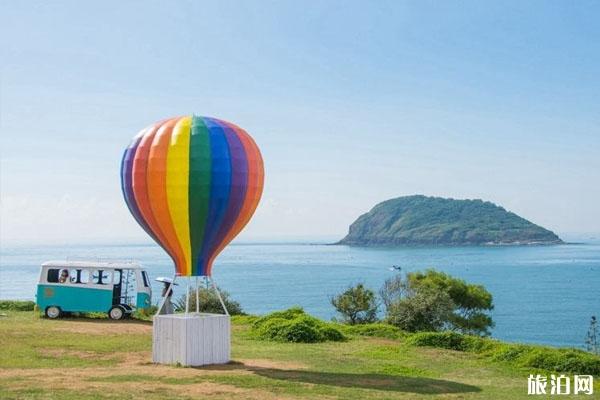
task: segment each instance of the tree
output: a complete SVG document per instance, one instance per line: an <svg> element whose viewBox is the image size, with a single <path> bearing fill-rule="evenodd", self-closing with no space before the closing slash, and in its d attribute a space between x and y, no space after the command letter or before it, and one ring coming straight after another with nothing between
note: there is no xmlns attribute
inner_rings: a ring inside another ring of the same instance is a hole
<svg viewBox="0 0 600 400"><path fill-rule="evenodd" d="M446 292L430 290L421 290L399 301L392 303L388 309L388 322L402 329L410 332L423 331L436 331L443 330L447 325L452 315L455 306L449 296Z"/></svg>
<svg viewBox="0 0 600 400"><path fill-rule="evenodd" d="M387 279L384 283L382 287L379 292L380 297L386 310L388 310L391 306L399 301L404 297L405 297L408 289L407 282L403 280L401 274L397 274L392 277Z"/></svg>
<svg viewBox="0 0 600 400"><path fill-rule="evenodd" d="M600 355L600 343L598 337L599 333L598 322L595 316L591 316L590 326L587 334L586 341L586 347L587 351Z"/></svg>
<svg viewBox="0 0 600 400"><path fill-rule="evenodd" d="M481 285L468 284L463 280L455 278L447 274L430 269L424 272L416 272L408 273L403 281L399 276L387 280L380 291L381 296L386 307L386 314L389 321L403 329L434 330L449 329L469 334L486 335L490 334L489 330L494 324L489 312L493 309L492 295ZM452 305L451 313L446 313L448 305ZM440 293L447 295L441 297L436 294ZM442 324L439 318L445 318ZM441 302L436 307L435 301ZM424 302L420 306L419 301Z"/></svg>
<svg viewBox="0 0 600 400"><path fill-rule="evenodd" d="M345 322L351 324L360 324L374 322L377 318L377 311L378 307L375 294L372 290L366 288L360 283L353 287L350 287L342 293L330 299L331 303L335 308L337 312L341 314Z"/></svg>
<svg viewBox="0 0 600 400"><path fill-rule="evenodd" d="M219 299L214 290L204 287L198 287L199 305L200 312L222 314L224 311ZM231 299L229 293L219 289L219 291L230 315L243 315L244 313L239 303ZM189 294L189 306L188 310L191 312L196 312L196 293L195 289L191 288ZM185 311L187 299L186 295L182 295L175 303L175 307L177 311Z"/></svg>
<svg viewBox="0 0 600 400"><path fill-rule="evenodd" d="M448 294L450 298L455 305L455 309L449 321L450 325L450 329L469 334L486 335L490 334L489 329L494 326L493 320L488 313L493 309L493 299L492 294L481 285L468 284L463 280L453 277L445 273L430 269L423 272L415 272L407 275L408 285L413 290L427 290L442 291Z"/></svg>

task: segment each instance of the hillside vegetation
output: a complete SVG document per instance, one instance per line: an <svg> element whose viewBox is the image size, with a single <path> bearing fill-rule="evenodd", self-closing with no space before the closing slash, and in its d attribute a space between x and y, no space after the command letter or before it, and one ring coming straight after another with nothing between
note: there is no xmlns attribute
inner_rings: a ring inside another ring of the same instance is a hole
<svg viewBox="0 0 600 400"><path fill-rule="evenodd" d="M494 204L480 200L458 200L416 195L391 199L378 204L369 212L360 216L350 227L348 235L339 242L339 244L362 246L442 245L452 246L465 245L507 245L558 244L563 242L556 234Z"/></svg>
<svg viewBox="0 0 600 400"><path fill-rule="evenodd" d="M179 399L350 399L527 399L527 375L538 373L549 376L553 369L564 370L569 374L585 372L596 375L595 392L599 390L597 376L600 358L577 351L552 349L543 347L505 344L489 339L466 336L448 332L407 334L385 324L370 324L355 326L331 324L344 332L345 340L314 343L294 343L273 339L258 338L254 328L260 329L260 318L252 316L232 317L232 361L229 365L188 368L150 363L152 326L150 322L132 320L116 322L105 319L74 319L48 320L33 312L5 311L0 323L0 399L54 399L58 400L119 399L170 400ZM289 310L269 316L271 321L278 319L285 328L299 311Z"/></svg>

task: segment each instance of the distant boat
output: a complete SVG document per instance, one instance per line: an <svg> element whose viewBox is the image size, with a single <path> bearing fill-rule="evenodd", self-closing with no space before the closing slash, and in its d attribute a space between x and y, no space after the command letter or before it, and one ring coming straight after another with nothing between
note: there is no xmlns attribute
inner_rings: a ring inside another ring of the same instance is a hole
<svg viewBox="0 0 600 400"><path fill-rule="evenodd" d="M392 271L401 271L402 268L400 266L394 265L390 267L389 270Z"/></svg>

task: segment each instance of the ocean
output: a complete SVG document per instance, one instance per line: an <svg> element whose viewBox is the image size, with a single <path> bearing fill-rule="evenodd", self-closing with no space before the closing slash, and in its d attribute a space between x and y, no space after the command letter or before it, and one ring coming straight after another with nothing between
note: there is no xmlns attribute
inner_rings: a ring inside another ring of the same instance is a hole
<svg viewBox="0 0 600 400"><path fill-rule="evenodd" d="M282 244L232 244L218 258L213 269L214 278L220 287L229 292L247 313L261 314L297 305L314 315L328 320L336 315L328 299L353 284L361 282L377 291L385 280L397 272L389 270L392 265L401 266L403 272L435 268L473 283L482 284L493 294L495 307L492 314L496 325L491 336L502 340L582 348L591 316L600 314L600 243L567 244L554 246L418 248L389 249L385 248L361 248L298 243ZM87 258L135 259L145 267L152 279L161 276L173 276L171 261L157 245L102 245L98 246L72 246L4 247L0 253L0 299L34 299L40 264L44 261ZM154 303L159 301L160 284L154 282ZM185 292L185 281L176 289L175 297Z"/></svg>

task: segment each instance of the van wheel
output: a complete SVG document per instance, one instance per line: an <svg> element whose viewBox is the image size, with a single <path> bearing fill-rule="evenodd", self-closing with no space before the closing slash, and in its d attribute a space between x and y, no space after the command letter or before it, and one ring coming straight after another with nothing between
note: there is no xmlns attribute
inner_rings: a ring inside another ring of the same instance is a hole
<svg viewBox="0 0 600 400"><path fill-rule="evenodd" d="M62 313L61 309L59 307L55 306L47 306L45 310L45 316L48 318L52 319L56 319L60 317Z"/></svg>
<svg viewBox="0 0 600 400"><path fill-rule="evenodd" d="M109 318L113 320L120 320L124 318L125 312L122 306L114 306L109 310L108 314Z"/></svg>

